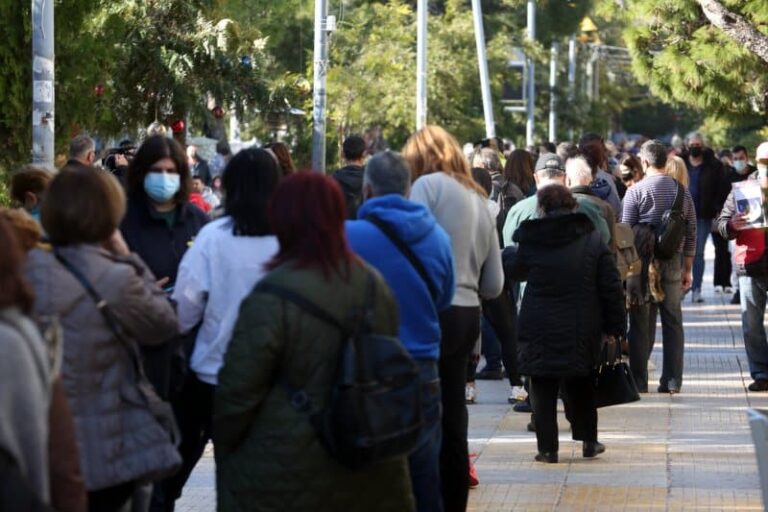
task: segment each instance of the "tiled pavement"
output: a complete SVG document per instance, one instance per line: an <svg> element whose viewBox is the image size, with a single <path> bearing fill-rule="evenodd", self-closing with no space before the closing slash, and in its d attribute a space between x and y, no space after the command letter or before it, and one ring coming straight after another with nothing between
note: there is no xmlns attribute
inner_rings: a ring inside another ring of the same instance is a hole
<svg viewBox="0 0 768 512"><path fill-rule="evenodd" d="M477 453L476 466L482 484L470 493L470 511L633 510L761 510L762 506L757 469L746 414L747 407L768 407L768 396L746 392L750 380L741 334L738 306L727 305L729 296L717 296L705 285L705 305L691 305L689 296L684 304L686 343L684 380L682 394L674 396L649 393L638 403L599 410L599 437L607 446L607 452L596 460L581 459L581 444L570 441L567 422L561 413L559 422L561 430L560 464L544 465L532 461L536 450L534 435L525 431L529 415L512 412L506 402L506 389L502 381L479 382L479 403L470 406L470 451ZM209 451L192 476L177 507L179 512L216 510L212 455ZM661 335L651 360L661 368ZM658 372L653 371L651 382L658 382ZM712 283L709 274L704 283Z"/></svg>

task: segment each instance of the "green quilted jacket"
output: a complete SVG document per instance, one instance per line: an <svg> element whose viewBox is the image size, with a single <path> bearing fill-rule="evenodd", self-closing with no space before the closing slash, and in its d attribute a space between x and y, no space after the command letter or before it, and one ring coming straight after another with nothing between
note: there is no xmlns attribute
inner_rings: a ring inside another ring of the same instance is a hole
<svg viewBox="0 0 768 512"><path fill-rule="evenodd" d="M325 407L334 375L341 336L336 329L300 309L295 304L262 292L258 284L241 305L240 314L220 374L215 398L214 441L217 466L218 511L380 511L395 512L415 510L406 458L389 461L356 471L349 470L333 460L323 448L305 415L291 407L286 390L276 383L281 378L295 388L303 388L317 408ZM381 276L369 267L354 263L348 280L337 274L327 280L319 271L292 268L292 264L286 264L267 275L262 281L295 290L341 321L351 323L350 312L364 303L367 272L375 272L377 285L375 327L379 334L396 335L398 331L398 314L396 302Z"/></svg>

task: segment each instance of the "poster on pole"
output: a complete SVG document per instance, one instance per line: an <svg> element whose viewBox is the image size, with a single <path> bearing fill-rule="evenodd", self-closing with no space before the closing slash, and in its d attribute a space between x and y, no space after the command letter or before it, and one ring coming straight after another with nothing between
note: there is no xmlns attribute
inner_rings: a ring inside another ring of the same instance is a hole
<svg viewBox="0 0 768 512"><path fill-rule="evenodd" d="M748 180L741 182L733 183L733 189L734 201L737 213L745 215L747 224L741 229L749 229L762 228L766 227L766 218L764 208L764 201L762 188L757 180Z"/></svg>

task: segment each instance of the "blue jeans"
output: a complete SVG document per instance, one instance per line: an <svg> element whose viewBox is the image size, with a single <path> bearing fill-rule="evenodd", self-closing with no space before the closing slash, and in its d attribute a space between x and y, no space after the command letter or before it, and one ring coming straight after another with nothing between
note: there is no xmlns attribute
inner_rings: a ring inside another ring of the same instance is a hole
<svg viewBox="0 0 768 512"><path fill-rule="evenodd" d="M768 343L764 323L764 317L766 305L766 294L768 290L768 277L756 277L740 276L739 283L741 301L742 323L743 334L750 370L751 377L755 380L760 379L768 379Z"/></svg>
<svg viewBox="0 0 768 512"><path fill-rule="evenodd" d="M702 287L703 276L705 268L704 252L707 240L711 233L712 219L697 219L696 246L696 250L693 265L693 277L692 290L700 291Z"/></svg>
<svg viewBox="0 0 768 512"><path fill-rule="evenodd" d="M439 462L442 439L441 412L441 393L437 361L421 360L417 362L420 369L420 376L424 387L423 398L423 406L425 422L417 448L409 455L409 465L413 491L416 501L418 512L443 512L443 506L440 481L440 467Z"/></svg>
<svg viewBox="0 0 768 512"><path fill-rule="evenodd" d="M663 354L663 364L660 382L661 386L667 386L669 379L675 379L678 387L682 385L684 354L684 336L681 305L682 296L681 281L681 265L680 258L674 257L669 260L662 261L660 267L661 285L665 295L664 301L657 305L662 324ZM644 392L648 389L647 361L652 350L655 333L655 321L651 328L652 304L645 304L630 310L630 325L628 335L631 371L639 389Z"/></svg>

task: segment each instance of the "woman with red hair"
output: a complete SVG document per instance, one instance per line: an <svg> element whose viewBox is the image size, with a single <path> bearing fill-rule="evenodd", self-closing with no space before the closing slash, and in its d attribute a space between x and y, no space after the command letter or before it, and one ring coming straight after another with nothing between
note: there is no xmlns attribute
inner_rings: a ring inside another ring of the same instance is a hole
<svg viewBox="0 0 768 512"><path fill-rule="evenodd" d="M413 511L414 505L406 457L396 458L352 471L332 458L321 443L305 411L294 407L287 385L303 392L311 409L322 410L330 395L343 338L339 330L289 301L268 292L267 288L279 287L302 297L353 332L358 316L351 313L364 309L370 278L374 283L373 333L396 336L399 324L396 302L381 276L351 253L344 233L345 203L339 186L329 177L311 173L296 173L282 180L271 200L267 217L281 249L267 265L269 272L242 303L240 314L219 374L214 403L213 435L216 455L218 510L320 510Z"/></svg>

